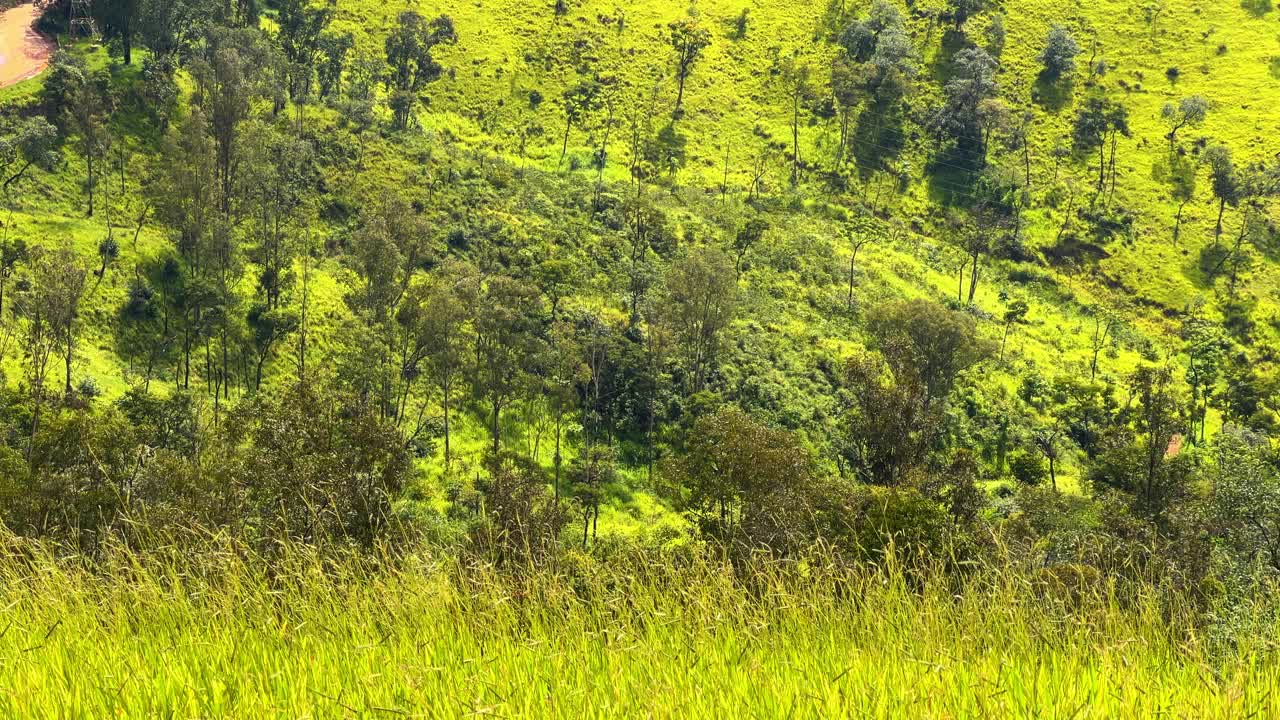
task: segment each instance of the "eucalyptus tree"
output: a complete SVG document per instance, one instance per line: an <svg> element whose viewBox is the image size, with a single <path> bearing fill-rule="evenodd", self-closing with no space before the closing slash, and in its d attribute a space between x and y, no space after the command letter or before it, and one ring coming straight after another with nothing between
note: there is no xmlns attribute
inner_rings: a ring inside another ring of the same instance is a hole
<svg viewBox="0 0 1280 720"><path fill-rule="evenodd" d="M453 21L448 15L442 15L430 20L415 11L405 11L398 16L396 25L386 39L384 45L388 71L386 81L390 104L393 114L393 128L404 129L410 126L420 94L427 85L437 80L443 72L443 67L434 58L434 51L439 45L456 43L457 37Z"/></svg>

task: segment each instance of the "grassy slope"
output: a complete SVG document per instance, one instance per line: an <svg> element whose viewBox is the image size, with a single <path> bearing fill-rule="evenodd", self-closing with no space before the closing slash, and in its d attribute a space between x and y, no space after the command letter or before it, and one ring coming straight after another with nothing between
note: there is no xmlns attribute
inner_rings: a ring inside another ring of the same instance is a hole
<svg viewBox="0 0 1280 720"><path fill-rule="evenodd" d="M1089 3L1064 14L1057 2L1012 0L1005 7L1009 33L1002 84L1011 101L1025 102L1042 38L1052 22L1065 23L1083 40L1097 32L1102 55L1117 67L1103 82L1142 87L1123 93L1131 110L1134 138L1121 142L1119 202L1139 212L1133 241L1113 241L1101 269L1115 283L1160 305L1180 310L1197 293L1213 294L1195 269L1199 246L1211 241L1213 214L1203 176L1179 248L1170 242L1173 207L1155 173L1167 150L1158 111L1165 100L1200 92L1216 103L1206 127L1183 133L1184 145L1201 136L1225 140L1242 160L1267 156L1266 129L1280 119L1269 62L1280 50L1269 18L1255 18L1233 4L1169 0L1153 31L1140 14L1120 2ZM609 178L624 178L626 123L639 104L654 103L660 120L676 94L661 28L688 10L677 3L647 2L626 6L624 31L600 22L599 16L617 16L614 4L590 0L571 4L568 16L555 19L547 5L519 0L416 3L422 12L452 14L462 40L440 56L455 72L432 88L432 112L423 118L429 132L515 160L516 148L508 129L531 115L526 97L535 88L546 98L535 118L546 127L546 139L529 147L531 166L555 173L563 121L557 98L578 77L574 70L537 61L544 56L564 56L573 38L589 35L596 68L619 75L630 89L621 97ZM697 188L718 189L728 148L731 190L745 191L753 158L772 147L765 191L774 198L786 191L789 120L782 91L769 72L775 56L798 52L813 65L815 82L823 83L829 48L813 39L825 2L751 2L749 31L745 40L730 40L730 24L746 3L704 0L695 9L715 38L686 88L687 116L677 125L688 138L689 161L678 177L680 193L661 193L660 200L686 229L706 226L716 203ZM777 213L761 259L744 281L749 300L732 342L770 358L758 371L778 376L792 392L810 392L802 380L815 356L844 354L859 346L857 329L840 311L849 254L826 206L834 199L803 187L792 213ZM994 369L996 383L1011 388L1015 374L1034 364L1049 373L1085 371L1091 325L1083 309L1101 296L1088 278L1044 269L1045 283L1017 286L1006 279L1007 267L986 268L978 296L980 309L998 316L1000 290L1033 299L1029 325L1014 334L1008 367ZM938 209L920 170L906 195L889 201L896 213L925 232L865 247L860 255L859 305L871 306L877 297L920 294L955 297L954 265L941 239L929 237ZM105 231L102 217L85 219L79 184L82 163L72 153L62 172L33 179L24 194L13 230L40 243L71 242L89 259ZM77 372L93 376L111 398L128 387L125 369L112 353L109 326L138 256L126 242L121 259L91 296ZM407 153L399 140L375 138L369 143L367 170L333 178L353 199L375 197L382 188L410 184L435 165L426 151ZM1061 221L1061 211L1042 202L1051 171L1047 150L1069 129L1071 107L1055 112L1036 106L1034 202L1028 232L1032 246L1049 245ZM356 32L363 52L379 52L380 39L401 6L357 0L342 0L337 24ZM320 348L347 314L341 300L346 274L334 260L325 260L317 275L314 302L324 325L316 330ZM812 122L802 127L802 156L824 165L835 144L830 123ZM1259 319L1275 314L1276 281L1267 263L1247 277L1246 291L1260 299ZM1168 351L1173 323L1151 310L1138 321L1139 333ZM812 266L805 274L769 269L768 255L791 250L802 253ZM1104 360L1104 373L1117 375L1137 361L1135 335ZM934 70L943 28L912 20L918 44L929 38L924 60ZM480 422L460 427L461 454L478 456L484 444ZM570 155L585 165L592 135L574 128ZM161 231L151 226L143 232L138 252L148 256L163 242ZM0 100L19 101L38 88L38 79L0 92ZM924 167L925 142L917 139L904 156L913 168ZM118 217L139 200L133 183L125 200L116 199ZM810 349L797 358L777 351L792 346ZM1182 69L1177 84L1164 78L1171 65ZM598 307L611 299L582 297L575 301ZM93 52L92 64L105 65L104 53ZM287 353L274 370L288 373ZM926 83L920 87L925 98L937 92ZM13 378L18 369L11 358L5 365ZM134 169L148 159L143 145ZM591 172L572 173L588 183Z"/></svg>
<svg viewBox="0 0 1280 720"><path fill-rule="evenodd" d="M1033 100L1040 48L1052 24L1066 25L1086 48L1081 67L1095 51L1113 68L1100 83L1129 107L1133 137L1120 140L1117 205L1136 211L1133 236L1109 241L1096 277L1051 270L1049 287L1018 287L1004 279L1005 268L989 268L978 295L979 307L995 316L1001 312L1000 291L1033 296L1029 327L1014 337L1012 372L1034 363L1050 372L1086 373L1091 325L1085 308L1116 297L1140 302L1135 331L1104 359L1104 374L1120 375L1136 362L1139 338L1162 356L1177 354L1176 325L1159 309L1182 310L1198 295L1221 299L1222 289L1209 286L1198 267L1200 249L1212 241L1215 207L1203 168L1177 244L1171 231L1176 207L1161 176L1169 153L1160 111L1165 102L1199 93L1214 104L1205 126L1182 131L1181 144L1189 148L1201 139L1227 143L1239 164L1271 157L1266 131L1280 120L1280 103L1272 61L1280 52L1271 16L1258 17L1233 3L1170 0L1153 20L1127 2L1080 3L1065 12L1060 2L1011 0L1003 6L1009 35L1003 57L1002 92L1013 108L1033 110L1033 208L1027 213L1029 245L1042 248L1052 245L1063 220L1063 207L1045 204L1054 171L1049 149L1068 138L1076 102L1089 92L1082 73L1059 95L1059 105ZM615 4L591 1L569 3L569 15L558 19L542 4L508 0L418 3L420 12L451 14L460 30L461 42L441 55L457 74L432 90L434 112L427 124L510 157L516 151L508 133L485 133L485 126L513 128L534 88L546 98L537 118L547 127L545 143L528 151L540 167L552 172L558 164L561 114L556 102L562 89L581 76L570 69L546 70L536 59L567 50L574 38L590 37L598 70L619 75L642 96L655 86L658 107L671 107L675 91L663 29L667 22L695 12L715 38L686 88L687 116L677 125L688 138L689 161L678 177L682 185L718 189L728 149L731 188L743 192L749 183L753 158L772 147L767 192L786 192L790 128L784 92L770 71L776 57L797 53L814 68L814 81L823 84L830 49L814 39L825 2L760 2L636 3L626 6L626 30L597 20L617 14ZM860 256L867 282L860 293L954 295L956 283L939 239L913 237L894 245L876 244ZM927 141L910 140L903 158L918 170L906 195L890 201L897 214L928 233L938 222L937 184L926 183ZM784 344L809 341L815 333L839 352L853 331L842 322L804 314L804 288L788 287L785 310L794 323L767 328ZM1278 287L1270 261L1262 261L1242 282L1242 295L1256 300L1261 338L1273 340ZM777 233L811 232L831 258L831 287L807 290L839 294L847 252L834 225L818 218L784 224ZM372 51L400 7L350 2L341 8L341 16ZM941 78L943 28L916 17L911 24L930 79ZM836 143L831 122L813 121L802 127L801 156L825 167ZM599 131L573 129L570 154L585 164ZM742 41L730 38L731 21L745 8L750 12L750 31ZM1069 164L1058 173L1087 187L1091 176L1087 166ZM615 141L613 175L622 176L625 148ZM1240 213L1228 211L1226 234L1238 227ZM978 38L986 18L977 18L968 30ZM820 204L830 200L811 189L801 193ZM938 91L921 82L922 103ZM1173 66L1180 70L1175 82L1165 75ZM964 191L948 179L942 189ZM627 100L619 112L626 124Z"/></svg>
<svg viewBox="0 0 1280 720"><path fill-rule="evenodd" d="M1018 579L990 578L958 596L950 586L909 583L893 571L855 577L841 588L860 600L849 603L823 579L774 568L762 575L760 592L745 588L720 567L644 565L614 574L570 555L563 577L546 572L516 584L420 560L389 571L290 555L268 581L254 560L229 551L209 554L208 565L184 572L181 558L171 566L121 557L120 580L104 579L37 557L24 563L9 553L0 564L0 618L8 629L0 638L0 710L8 717L423 717L668 718L773 717L1084 718L1214 718L1275 716L1280 673L1264 639L1273 625L1261 624L1258 647L1241 647L1242 663L1215 664L1208 639L1187 628L1171 632L1154 604L1121 611L1104 589L1088 593L1071 609L1041 599Z"/></svg>

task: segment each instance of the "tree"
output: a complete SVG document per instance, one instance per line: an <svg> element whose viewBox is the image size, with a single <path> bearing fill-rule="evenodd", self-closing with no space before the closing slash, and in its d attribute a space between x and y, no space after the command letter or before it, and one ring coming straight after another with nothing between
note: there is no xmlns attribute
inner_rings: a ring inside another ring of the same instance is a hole
<svg viewBox="0 0 1280 720"><path fill-rule="evenodd" d="M18 121L7 128L5 133L0 136L0 184L7 202L11 200L11 191L33 166L51 171L62 159L57 149L57 128L44 117L35 116Z"/></svg>
<svg viewBox="0 0 1280 720"><path fill-rule="evenodd" d="M132 26L143 45L154 53L167 61L173 59L187 59L205 31L215 23L214 19L223 4L222 0L135 0L137 7Z"/></svg>
<svg viewBox="0 0 1280 720"><path fill-rule="evenodd" d="M1007 303L1005 311L1002 317L1004 327L1000 346L999 357L1001 361L1003 360L1007 341L1011 329L1015 326L1024 323L1029 310L1029 307L1025 300L1016 299Z"/></svg>
<svg viewBox="0 0 1280 720"><path fill-rule="evenodd" d="M1049 33L1044 48L1038 57L1043 66L1042 78L1050 82L1055 82L1064 76L1069 76L1075 72L1076 64L1076 58L1081 52L1079 45L1066 29L1054 24Z"/></svg>
<svg viewBox="0 0 1280 720"><path fill-rule="evenodd" d="M79 327L80 305L86 286L87 272L69 247L56 250L34 249L31 254L31 278L28 286L19 297L18 314L25 322L25 342L26 376L33 403L30 437L35 438L40 429L42 411L49 396L48 381L49 361L57 351L65 363L65 395L69 397L73 391L72 370Z"/></svg>
<svg viewBox="0 0 1280 720"><path fill-rule="evenodd" d="M977 363L990 354L989 345L978 337L975 322L968 316L950 310L929 300L919 299L892 303L877 310L869 320L867 328L873 344L884 356L897 379L917 378L924 391L924 404L926 408L945 400L950 393L959 373Z"/></svg>
<svg viewBox="0 0 1280 720"><path fill-rule="evenodd" d="M224 217L230 219L237 194L239 144L243 123L249 119L254 101L274 94L270 85L270 69L277 64L277 57L256 31L217 28L211 31L203 48L203 55L192 67L192 72L198 82L194 100L203 110L216 146L216 158L219 188L219 206Z"/></svg>
<svg viewBox="0 0 1280 720"><path fill-rule="evenodd" d="M469 534L470 543L500 565L510 564L523 570L554 556L559 548L559 539L567 519L559 503L547 497L545 475L535 462L509 454L484 459L488 477L477 481L477 488L483 495L483 514L478 523L474 524Z"/></svg>
<svg viewBox="0 0 1280 720"><path fill-rule="evenodd" d="M1183 320L1181 331L1188 361L1186 380L1192 391L1189 408L1189 422L1192 440L1196 440L1196 422L1200 424L1199 440L1203 441L1206 437L1209 406L1210 399L1221 376L1226 354L1230 346L1221 326L1204 316L1203 300L1193 306Z"/></svg>
<svg viewBox="0 0 1280 720"><path fill-rule="evenodd" d="M283 393L261 396L240 406L221 428L210 473L225 480L235 491L229 495L248 506L239 511L244 520L259 527L271 539L281 534L304 542L329 538L371 545L390 521L392 500L412 475L413 465L409 451L397 430L355 399L322 392L310 384L294 384Z"/></svg>
<svg viewBox="0 0 1280 720"><path fill-rule="evenodd" d="M268 311L282 307L294 281L294 262L300 250L300 239L308 227L315 208L309 203L310 190L316 183L311 142L283 133L267 124L253 123L244 137L243 148L236 160L243 185L237 188L237 196L243 198L247 232L252 241L250 257L258 267L258 288Z"/></svg>
<svg viewBox="0 0 1280 720"><path fill-rule="evenodd" d="M812 92L809 66L793 56L788 58L783 62L780 74L787 91L791 106L792 124L792 138L793 142L791 183L794 187L799 181L800 162L799 139L800 108L803 102L807 100Z"/></svg>
<svg viewBox="0 0 1280 720"><path fill-rule="evenodd" d="M1106 183L1107 162L1105 153L1109 143L1111 148L1111 163L1114 178L1116 135L1129 136L1128 111L1126 107L1098 94L1091 95L1078 112L1073 129L1073 147L1077 153L1086 154L1096 149L1098 153L1099 171L1097 188L1100 195Z"/></svg>
<svg viewBox="0 0 1280 720"><path fill-rule="evenodd" d="M856 479L864 483L892 486L905 482L910 474L924 464L942 425L942 414L938 405L928 406L928 392L918 374L910 371L896 372L882 355L865 354L849 359L844 371L843 384L845 402L843 447L840 458L842 475L846 461Z"/></svg>
<svg viewBox="0 0 1280 720"><path fill-rule="evenodd" d="M998 58L1002 55L1006 42L1007 31L1005 25L1004 15L999 13L992 13L987 27L984 31L984 38L986 42L985 48L992 57Z"/></svg>
<svg viewBox="0 0 1280 720"><path fill-rule="evenodd" d="M1227 426L1214 439L1208 473L1211 485L1210 504L1214 526L1236 560L1247 562L1260 558L1275 572L1280 572L1280 477L1266 438L1234 426Z"/></svg>
<svg viewBox="0 0 1280 720"><path fill-rule="evenodd" d="M950 15L955 25L955 30L960 31L967 20L971 17L979 13L986 6L986 0L946 0L950 10Z"/></svg>
<svg viewBox="0 0 1280 720"><path fill-rule="evenodd" d="M457 37L452 19L445 14L429 21L417 12L405 11L398 16L397 23L385 42L386 61L390 68L387 78L389 102L393 112L393 126L397 129L406 129L410 124L419 93L430 83L438 79L444 68L433 58L433 52L438 45L457 43Z"/></svg>
<svg viewBox="0 0 1280 720"><path fill-rule="evenodd" d="M593 540L596 535L601 504L607 487L617 480L615 452L611 447L591 446L575 459L570 468L569 475L573 496L578 502L583 520L582 546L587 547L589 530Z"/></svg>
<svg viewBox="0 0 1280 720"><path fill-rule="evenodd" d="M433 263L434 255L429 246L431 234L425 220L404 196L394 192L362 214L362 225L352 234L347 260L357 272L357 282L346 297L347 303L362 321L375 342L363 351L363 363L370 385L364 390L378 397L381 411L399 425L405 421L413 387L421 376L421 367L427 351L422 327L422 288L414 285L415 276ZM411 436L416 437L422 428L421 420L427 404L423 398L418 415L420 421Z"/></svg>
<svg viewBox="0 0 1280 720"><path fill-rule="evenodd" d="M561 97L566 119L566 125L560 158L558 165L562 165L566 154L571 130L574 126L581 125L587 117L599 107L601 85L598 79L594 78L580 82L565 90Z"/></svg>
<svg viewBox="0 0 1280 720"><path fill-rule="evenodd" d="M1121 423L1103 441L1105 449L1090 468L1089 478L1095 487L1110 487L1129 493L1139 513L1160 521L1171 506L1182 499L1188 489L1188 468L1184 459L1176 450L1174 439L1184 427L1178 409L1183 406L1175 391L1172 372L1168 367L1141 366L1129 376L1129 392L1133 399Z"/></svg>
<svg viewBox="0 0 1280 720"><path fill-rule="evenodd" d="M852 21L842 31L839 40L849 58L858 63L867 62L874 54L881 35L887 31L903 29L904 23L901 12L895 4L886 0L875 0L864 18Z"/></svg>
<svg viewBox="0 0 1280 720"><path fill-rule="evenodd" d="M849 121L851 112L864 98L871 102L861 120L873 128L864 142L881 145L880 129L885 120L898 110L901 99L906 96L918 71L915 49L906 31L902 16L896 6L884 0L879 0L873 4L865 18L851 22L844 30L840 39L845 52L832 60L832 88L841 116L841 138L836 165L842 162L849 136Z"/></svg>
<svg viewBox="0 0 1280 720"><path fill-rule="evenodd" d="M1169 180L1171 197L1178 202L1173 233L1173 238L1175 246L1179 243L1185 208L1195 198L1199 161L1189 160L1179 156L1175 153L1171 153L1170 157Z"/></svg>
<svg viewBox="0 0 1280 720"><path fill-rule="evenodd" d="M861 102L863 85L859 66L845 57L837 56L832 62L830 77L833 98L840 117L840 127L839 140L835 160L835 171L839 171L845 159L851 136L851 120L855 110Z"/></svg>
<svg viewBox="0 0 1280 720"><path fill-rule="evenodd" d="M676 54L676 76L678 91L674 113L677 117L681 114L685 84L704 51L711 44L711 33L702 27L693 19L685 18L668 24L668 41Z"/></svg>
<svg viewBox="0 0 1280 720"><path fill-rule="evenodd" d="M29 262L31 252L24 240L6 238L0 241L0 326L4 325L5 292L11 279L18 273L20 267L24 266Z"/></svg>
<svg viewBox="0 0 1280 720"><path fill-rule="evenodd" d="M734 264L726 254L715 248L696 248L686 252L669 267L664 282L665 295L660 321L674 336L691 378L690 393L703 391L714 368L722 332L734 318L737 301L737 285Z"/></svg>
<svg viewBox="0 0 1280 720"><path fill-rule="evenodd" d="M93 272L98 279L96 284L100 284L105 277L106 272L111 264L119 258L120 248L118 243L110 233L99 242L97 250L100 262L99 268Z"/></svg>
<svg viewBox="0 0 1280 720"><path fill-rule="evenodd" d="M578 328L568 322L556 322L551 329L547 351L549 356L544 365L545 374L543 387L554 418L554 492L557 503L561 495L561 473L563 461L562 446L567 415L581 404L580 388L591 388L593 378L591 369L584 361L585 349Z"/></svg>
<svg viewBox="0 0 1280 720"><path fill-rule="evenodd" d="M1209 101L1201 95L1194 95L1182 99L1177 103L1169 102L1165 104L1162 110L1162 118L1170 128L1168 135L1171 152L1176 145L1178 132L1184 128L1200 126L1206 119L1209 109Z"/></svg>
<svg viewBox="0 0 1280 720"><path fill-rule="evenodd" d="M474 303L478 289L478 279L471 268L459 263L447 263L434 271L429 282L418 287L423 288L418 297L418 331L430 376L441 392L441 405L443 416L444 454L446 471L451 466L450 411L456 401L455 386L466 370L470 349L468 326L472 319Z"/></svg>
<svg viewBox="0 0 1280 720"><path fill-rule="evenodd" d="M1230 150L1223 144L1215 144L1207 149L1204 154L1204 162L1210 167L1211 185L1213 194L1220 204L1215 229L1215 247L1219 241L1223 230L1222 220L1227 206L1237 207L1242 200L1242 183L1233 161Z"/></svg>
<svg viewBox="0 0 1280 720"><path fill-rule="evenodd" d="M487 281L476 309L474 321L476 363L473 369L472 384L476 397L486 401L490 409L490 428L493 454L500 453L502 411L527 384L527 375L532 369L529 362L541 352L541 303L537 290L511 277L497 276Z"/></svg>
<svg viewBox="0 0 1280 720"><path fill-rule="evenodd" d="M955 70L952 78L944 88L944 102L933 114L927 126L939 143L949 140L955 143L959 150L972 158L978 158L985 150L982 145L983 134L980 122L980 109L984 101L996 97L998 88L995 81L996 61L981 48L967 48L956 54L954 61Z"/></svg>
<svg viewBox="0 0 1280 720"><path fill-rule="evenodd" d="M1114 332L1120 324L1120 314L1113 308L1101 304L1092 308L1093 329L1090 335L1091 356L1090 367L1090 381L1096 379L1098 367L1098 360L1101 352L1114 341Z"/></svg>
<svg viewBox="0 0 1280 720"><path fill-rule="evenodd" d="M900 21L886 27L876 35L875 47L864 68L864 89L882 113L892 110L906 94L919 71L915 48Z"/></svg>
<svg viewBox="0 0 1280 720"><path fill-rule="evenodd" d="M271 307L265 303L259 302L253 305L245 317L252 334L251 341L256 356L254 370L254 390L261 390L264 368L284 339L298 328L299 320L297 313L291 308Z"/></svg>
<svg viewBox="0 0 1280 720"><path fill-rule="evenodd" d="M91 82L91 75L83 58L62 49L54 54L44 75L43 85L39 92L40 106L46 119L55 126L64 137L68 131L67 126L73 106L72 95L86 84Z"/></svg>
<svg viewBox="0 0 1280 720"><path fill-rule="evenodd" d="M213 260L211 236L217 221L220 205L216 151L213 140L207 132L206 118L198 107L164 138L161 148L161 160L146 187L157 216L164 225L177 233L176 250L194 268L200 269Z"/></svg>
<svg viewBox="0 0 1280 720"><path fill-rule="evenodd" d="M1041 484L1048 473L1045 463L1037 454L1029 452L1018 452L1011 457L1009 464L1009 471L1016 481L1023 485L1030 486L1037 486Z"/></svg>
<svg viewBox="0 0 1280 720"><path fill-rule="evenodd" d="M689 434L685 454L668 464L669 476L675 483L679 506L692 515L704 533L728 546L737 542L785 553L803 543L792 539L799 527L810 515L815 497L810 453L791 432L766 426L735 407L726 407L698 420Z"/></svg>
<svg viewBox="0 0 1280 720"><path fill-rule="evenodd" d="M326 6L316 7L310 4L310 0L280 0L276 19L279 29L278 37L281 50L287 62L288 88L290 97L298 107L299 125L301 129L303 108L311 90L312 80L320 66L321 52L321 38L332 21L336 7L333 0Z"/></svg>
<svg viewBox="0 0 1280 720"><path fill-rule="evenodd" d="M237 216L259 197L257 193L266 189L255 186L250 193L234 187L233 203L228 207L223 201L217 141L210 134L206 115L196 106L161 142L161 157L144 184L148 200L158 220L174 234L173 242L176 255L171 273L162 273L163 281L150 287L160 290L159 304L164 308L164 322L156 342L168 343L170 331L181 330L183 374L180 384L189 385L191 354L202 342L205 346L205 376L215 397L215 413L223 399L229 399L233 347L239 348L240 315L235 310L242 300L237 287L243 278L244 258L240 243L243 229L255 240L265 234L263 213L255 211L245 227L232 229L235 218L224 215L224 209L233 209ZM147 301L127 315L134 330L150 329L152 315ZM254 181L264 179L255 165L245 174ZM147 350L147 378L157 353ZM247 149L255 148L257 133L251 133ZM238 161L254 158L238 150ZM169 310L174 311L176 323L169 322ZM236 172L242 172L243 161L235 163ZM243 379L247 385L252 376L245 371Z"/></svg>
<svg viewBox="0 0 1280 720"><path fill-rule="evenodd" d="M758 244L770 227L768 221L758 215L754 215L735 233L732 245L735 255L735 272L740 276L742 272L745 258L752 248Z"/></svg>
<svg viewBox="0 0 1280 720"><path fill-rule="evenodd" d="M86 176L85 187L88 198L87 217L93 217L95 209L95 191L98 181L98 168L105 159L111 145L111 135L107 123L110 110L104 97L104 90L95 82L86 79L73 87L68 99L67 127L76 137L80 152L86 164Z"/></svg>
<svg viewBox="0 0 1280 720"><path fill-rule="evenodd" d="M1018 232L1020 201L1022 191L1017 174L1006 166L995 165L984 168L975 184L972 198L973 204L969 217L962 219L958 225L964 251L970 256L970 282L967 301L970 306L974 305L980 274L980 262L983 255L989 255L997 243L1006 242L1008 238L1016 238Z"/></svg>
<svg viewBox="0 0 1280 720"><path fill-rule="evenodd" d="M320 35L317 42L317 48L320 54L320 60L317 71L320 99L326 99L339 93L348 55L354 47L354 36L349 32L339 34L326 32Z"/></svg>
<svg viewBox="0 0 1280 720"><path fill-rule="evenodd" d="M102 21L101 25L105 39L114 43L118 42L126 65L132 64L133 41L136 33L136 24L140 8L140 0L100 0L95 4L97 13Z"/></svg>
<svg viewBox="0 0 1280 720"><path fill-rule="evenodd" d="M534 268L534 275L538 286L547 300L549 306L551 323L555 323L563 299L575 292L581 279L576 262L570 258L556 256L559 251L548 248L547 257Z"/></svg>
<svg viewBox="0 0 1280 720"><path fill-rule="evenodd" d="M1042 454L1048 464L1048 470L1053 490L1057 492L1056 473L1056 464L1060 456L1060 449L1059 442L1062 431L1060 425L1054 424L1053 426L1036 430L1032 436L1032 441L1037 450Z"/></svg>
<svg viewBox="0 0 1280 720"><path fill-rule="evenodd" d="M40 283L44 286L41 291L46 307L46 314L61 347L65 371L64 393L69 396L73 393L72 371L79 328L80 306L86 287L87 272L72 251L64 249L54 253L43 253L37 264L36 276L33 282Z"/></svg>
<svg viewBox="0 0 1280 720"><path fill-rule="evenodd" d="M398 194L393 194L363 213L361 226L352 236L349 258L363 282L349 296L348 303L374 325L381 325L394 317L412 283L415 272L429 266L433 258L429 244L430 230L425 221L406 198Z"/></svg>
<svg viewBox="0 0 1280 720"><path fill-rule="evenodd" d="M862 247L874 240L878 231L865 217L858 217L842 229L851 251L849 267L848 280L847 306L852 310L853 306L857 269L857 257Z"/></svg>
<svg viewBox="0 0 1280 720"><path fill-rule="evenodd" d="M734 29L731 37L736 40L741 40L746 38L749 26L749 8L744 8L734 20Z"/></svg>

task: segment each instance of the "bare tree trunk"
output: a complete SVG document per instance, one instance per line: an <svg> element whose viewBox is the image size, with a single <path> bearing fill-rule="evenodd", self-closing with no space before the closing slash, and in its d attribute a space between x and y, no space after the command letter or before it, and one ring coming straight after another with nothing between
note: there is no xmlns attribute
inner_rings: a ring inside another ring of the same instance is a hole
<svg viewBox="0 0 1280 720"><path fill-rule="evenodd" d="M500 402L496 400L492 403L492 447L495 458L499 455L500 449Z"/></svg>
<svg viewBox="0 0 1280 720"><path fill-rule="evenodd" d="M968 297L968 304L973 305L975 298L979 275L979 268L980 252L974 251L972 258L972 264L971 279Z"/></svg>
<svg viewBox="0 0 1280 720"><path fill-rule="evenodd" d="M444 450L445 466L447 472L450 469L451 463L450 422L450 387L451 383L442 383L443 397L443 418Z"/></svg>
<svg viewBox="0 0 1280 720"><path fill-rule="evenodd" d="M793 163L791 183L793 187L798 184L799 170L798 127L799 93L797 92L793 97L793 118L792 122L793 138Z"/></svg>
<svg viewBox="0 0 1280 720"><path fill-rule="evenodd" d="M1185 198L1180 202L1175 218L1175 227L1173 233L1174 246L1177 247L1180 239L1180 229L1183 218L1184 210L1190 199L1191 198Z"/></svg>

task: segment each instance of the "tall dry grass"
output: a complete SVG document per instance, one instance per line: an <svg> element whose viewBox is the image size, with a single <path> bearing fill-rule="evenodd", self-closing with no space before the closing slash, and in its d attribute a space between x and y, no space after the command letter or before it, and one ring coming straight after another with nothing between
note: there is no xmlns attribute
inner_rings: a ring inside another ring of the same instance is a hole
<svg viewBox="0 0 1280 720"><path fill-rule="evenodd" d="M1212 652L1187 612L1154 595L1120 595L1112 583L1097 581L1066 588L1021 571L976 571L961 584L940 574L907 572L895 564L840 569L822 562L767 562L739 570L693 554L665 556L634 554L607 564L570 553L554 567L514 575L427 555L355 554L282 546L268 560L224 539L139 553L113 548L91 564L24 541L7 539L0 557L0 717L13 718L203 717L562 717L1189 718L1280 717L1280 665L1269 650L1275 627L1237 646L1228 658Z"/></svg>

